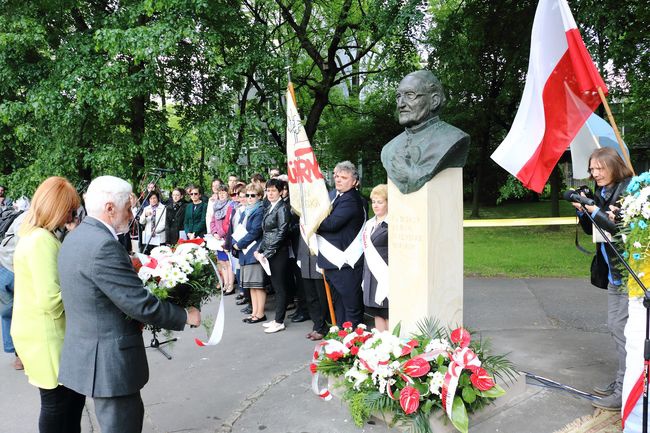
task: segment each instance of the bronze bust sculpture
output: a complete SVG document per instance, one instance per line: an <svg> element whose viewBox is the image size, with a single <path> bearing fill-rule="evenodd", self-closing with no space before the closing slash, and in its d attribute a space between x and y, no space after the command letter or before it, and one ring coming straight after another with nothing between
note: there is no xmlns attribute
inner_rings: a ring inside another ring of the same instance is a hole
<svg viewBox="0 0 650 433"><path fill-rule="evenodd" d="M469 148L470 138L465 132L439 119L438 113L445 100L443 89L438 79L429 71L421 70L408 74L400 83L397 90L397 106L400 125L405 126L405 131L385 145L381 153L381 161L390 179L403 194L415 192L442 170L452 167L463 167L466 161Z"/></svg>

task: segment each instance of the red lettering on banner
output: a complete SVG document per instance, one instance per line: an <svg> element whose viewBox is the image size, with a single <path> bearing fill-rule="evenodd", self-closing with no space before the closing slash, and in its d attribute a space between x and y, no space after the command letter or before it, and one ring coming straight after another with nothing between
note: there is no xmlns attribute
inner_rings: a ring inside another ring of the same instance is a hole
<svg viewBox="0 0 650 433"><path fill-rule="evenodd" d="M296 159L288 162L288 179L290 183L311 183L316 180L324 178L317 164L312 159L298 159L302 156L309 154L313 154L313 151L311 147L297 149L294 153Z"/></svg>

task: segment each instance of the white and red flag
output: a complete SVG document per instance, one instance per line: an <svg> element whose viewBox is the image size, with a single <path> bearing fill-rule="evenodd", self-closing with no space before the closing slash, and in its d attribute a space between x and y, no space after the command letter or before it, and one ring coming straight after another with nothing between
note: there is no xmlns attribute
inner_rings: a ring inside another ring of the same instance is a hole
<svg viewBox="0 0 650 433"><path fill-rule="evenodd" d="M287 127L286 127L288 178L291 207L301 220L301 234L314 254L316 251L316 240L314 235L320 224L327 216L330 210L330 200L324 178L322 174L298 112L292 83L289 83L286 91L287 110Z"/></svg>
<svg viewBox="0 0 650 433"><path fill-rule="evenodd" d="M606 95L607 90L583 42L566 0L540 0L536 12L532 30L529 68L521 102L511 128L505 139L492 155L492 159L522 182L525 187L540 193L556 163L572 141L587 119L601 102L598 92L599 86Z"/></svg>

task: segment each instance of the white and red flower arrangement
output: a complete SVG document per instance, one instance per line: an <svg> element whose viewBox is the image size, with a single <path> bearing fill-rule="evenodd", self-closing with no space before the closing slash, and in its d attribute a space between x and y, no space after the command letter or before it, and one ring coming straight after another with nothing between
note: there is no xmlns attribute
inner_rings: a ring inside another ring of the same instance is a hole
<svg viewBox="0 0 650 433"><path fill-rule="evenodd" d="M168 300L185 308L192 306L198 308L210 298L220 292L221 286L218 282L219 277L214 267L214 253L207 247L201 238L193 241L180 242L176 247L161 246L154 248L149 256L140 254L132 260L138 275L147 289L159 299Z"/></svg>
<svg viewBox="0 0 650 433"><path fill-rule="evenodd" d="M337 385L346 389L342 397L348 404L355 423L360 426L369 419L373 412L392 415L392 423L411 423L414 432L431 433L429 417L436 410L442 410L459 432L467 432L469 423L468 414L484 406L505 393L504 389L496 383L495 377L503 380L515 378L515 371L511 363L503 356L493 356L486 353L487 345L478 340L472 340L470 332L461 327L453 330L441 329L434 320L426 320L419 324L419 332L408 339L399 338L399 325L393 333L367 329L362 323L355 330L349 322L343 323L343 329L333 326L325 338L315 349L311 366L313 391L326 400L331 398L329 391L318 386L318 374L342 378Z"/></svg>

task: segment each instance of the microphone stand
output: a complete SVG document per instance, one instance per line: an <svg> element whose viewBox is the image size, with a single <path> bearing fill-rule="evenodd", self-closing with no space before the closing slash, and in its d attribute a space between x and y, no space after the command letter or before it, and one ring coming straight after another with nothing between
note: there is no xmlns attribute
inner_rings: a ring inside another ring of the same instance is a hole
<svg viewBox="0 0 650 433"><path fill-rule="evenodd" d="M161 331L161 328L157 327L153 327L152 331L152 339L149 346L146 348L153 348L157 350L164 356L169 360L171 360L172 356L162 348L160 346L171 343L177 341L177 338L175 337L163 341L159 341L157 337L157 333Z"/></svg>
<svg viewBox="0 0 650 433"><path fill-rule="evenodd" d="M630 275L644 292L643 305L646 310L646 321L644 347L644 365L643 370L644 380L643 403L642 428L642 433L648 433L648 412L649 390L650 356L650 296L646 287L636 273L632 269L627 262L616 249L604 231L595 221L590 212L586 209L585 205L581 203L582 210L587 216L599 233L614 252L617 257L624 266Z"/></svg>

